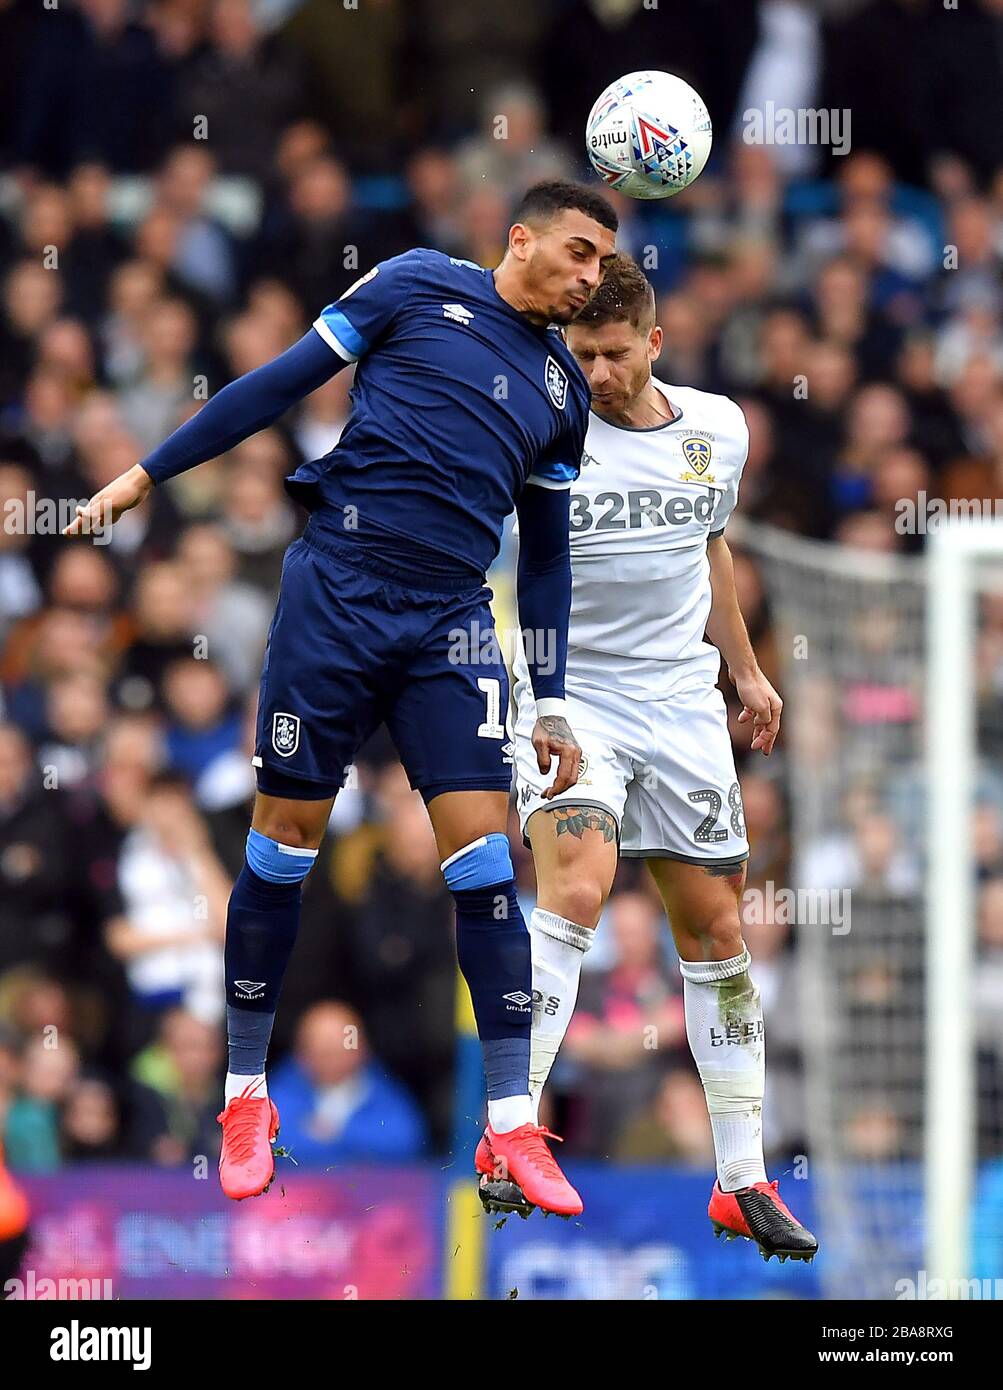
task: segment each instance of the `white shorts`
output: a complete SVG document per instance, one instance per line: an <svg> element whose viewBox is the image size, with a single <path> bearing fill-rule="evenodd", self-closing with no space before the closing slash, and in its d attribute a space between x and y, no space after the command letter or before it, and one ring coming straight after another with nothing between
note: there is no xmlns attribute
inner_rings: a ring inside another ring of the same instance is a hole
<svg viewBox="0 0 1003 1390"><path fill-rule="evenodd" d="M550 801L540 795L555 780L556 759L548 776L540 773L531 739L537 713L529 684L521 679L516 686L515 760L517 805L524 836L529 818L538 809L566 805L587 805L608 810L617 822L621 854L630 857L662 857L693 864L746 860L749 852L740 790L736 773L723 696L717 687L701 680L662 699L643 701L591 687L567 691L567 719L584 750L578 784Z"/></svg>

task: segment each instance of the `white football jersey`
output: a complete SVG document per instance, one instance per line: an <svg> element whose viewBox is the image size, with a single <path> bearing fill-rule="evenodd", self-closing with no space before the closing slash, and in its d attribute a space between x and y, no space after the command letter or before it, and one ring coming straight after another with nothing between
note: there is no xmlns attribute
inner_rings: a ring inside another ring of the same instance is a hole
<svg viewBox="0 0 1003 1390"><path fill-rule="evenodd" d="M749 431L740 407L731 399L692 388L666 385L652 380L678 413L675 419L648 429L619 428L591 412L580 476L571 489L572 610L569 630L568 687L610 687L639 699L661 699L681 681L703 676L717 680L720 655L703 637L711 602L707 540L722 531L736 504L741 474L748 454Z"/></svg>

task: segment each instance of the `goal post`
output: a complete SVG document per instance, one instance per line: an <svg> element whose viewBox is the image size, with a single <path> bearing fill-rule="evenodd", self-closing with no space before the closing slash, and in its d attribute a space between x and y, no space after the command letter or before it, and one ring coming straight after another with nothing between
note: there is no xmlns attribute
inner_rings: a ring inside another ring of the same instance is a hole
<svg viewBox="0 0 1003 1390"><path fill-rule="evenodd" d="M969 1297L974 1276L1003 1270L1003 1214L976 1227L975 1210L986 1192L1003 1191L1003 1023L994 1010L1003 990L1003 958L991 955L1000 934L993 903L976 878L977 864L999 878L998 858L984 860L986 818L1003 834L1003 523L954 517L930 529L922 556L851 550L738 518L733 539L758 567L774 633L785 705L782 763L790 808L790 883L800 893L842 889L852 901L852 922L838 933L798 920L791 933L804 1091L803 1122L824 1258L819 1268L826 1298ZM767 1105L771 1102L768 1042Z"/></svg>
<svg viewBox="0 0 1003 1390"><path fill-rule="evenodd" d="M978 566L982 560L1003 557L1003 527L988 520L959 519L938 528L928 538L928 580L926 628L927 688L925 728L926 792L926 1115L924 1148L927 1276L945 1281L941 1286L957 1293L971 1276L971 1216L976 1164L976 1049L972 1004L975 955L975 869L971 837L977 756L975 667Z"/></svg>

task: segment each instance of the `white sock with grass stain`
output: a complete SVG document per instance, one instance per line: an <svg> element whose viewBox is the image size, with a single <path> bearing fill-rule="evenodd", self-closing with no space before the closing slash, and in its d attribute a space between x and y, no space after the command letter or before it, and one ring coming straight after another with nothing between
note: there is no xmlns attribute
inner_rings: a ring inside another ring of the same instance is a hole
<svg viewBox="0 0 1003 1390"><path fill-rule="evenodd" d="M684 1006L688 1041L704 1087L713 1135L718 1179L721 1190L727 1193L766 1180L762 1138L762 1108L765 1085L765 1049L763 1016L759 992L749 975L750 956L746 949L741 955L724 961L679 962L684 981Z"/></svg>

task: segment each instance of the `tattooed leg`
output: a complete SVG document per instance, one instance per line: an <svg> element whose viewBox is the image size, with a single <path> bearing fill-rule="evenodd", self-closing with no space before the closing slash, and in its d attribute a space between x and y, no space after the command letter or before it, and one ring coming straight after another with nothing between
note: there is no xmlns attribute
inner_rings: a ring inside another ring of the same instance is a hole
<svg viewBox="0 0 1003 1390"><path fill-rule="evenodd" d="M527 831L534 857L538 888L538 906L591 929L595 926L612 885L618 859L617 822L612 813L603 807L575 804L561 804L552 808L543 807L529 818Z"/></svg>
<svg viewBox="0 0 1003 1390"><path fill-rule="evenodd" d="M616 820L611 813L597 806L561 805L552 809L541 809L529 818L527 829L534 855L538 886L537 906L529 921L533 966L533 1018L531 1038L530 1089L538 1116L541 1093L570 1023L577 997L582 962L613 881L618 853Z"/></svg>
<svg viewBox="0 0 1003 1390"><path fill-rule="evenodd" d="M606 843L616 841L616 822L611 813L601 808L586 806L567 806L561 805L549 813L554 817L556 835L570 834L581 841L587 829L601 832Z"/></svg>

